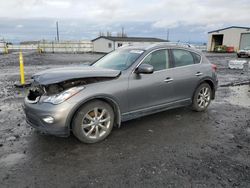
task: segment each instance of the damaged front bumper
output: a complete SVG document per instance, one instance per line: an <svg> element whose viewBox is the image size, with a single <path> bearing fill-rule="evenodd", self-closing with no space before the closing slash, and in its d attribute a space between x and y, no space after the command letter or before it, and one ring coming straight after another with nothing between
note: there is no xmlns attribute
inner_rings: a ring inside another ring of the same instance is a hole
<svg viewBox="0 0 250 188"><path fill-rule="evenodd" d="M54 105L49 103L30 103L28 99L26 98L25 98L23 107L24 113L25 111L26 119L27 123L33 127L34 128L43 133L50 134L58 136L69 136L70 134L70 127L68 124L68 116L73 106L70 105L70 103L66 102L63 103L58 105Z"/></svg>
<svg viewBox="0 0 250 188"><path fill-rule="evenodd" d="M33 82L26 98L25 99L23 108L26 115L26 119L29 124L36 129L42 132L55 135L62 136L68 136L70 133L71 124L71 120L75 112L81 103L81 102L85 100L87 96L80 95L80 94L86 85L107 81L118 78L122 72L115 70L98 68L98 67L87 66L81 67L76 66L70 68L70 67L47 70L36 74L32 76Z"/></svg>

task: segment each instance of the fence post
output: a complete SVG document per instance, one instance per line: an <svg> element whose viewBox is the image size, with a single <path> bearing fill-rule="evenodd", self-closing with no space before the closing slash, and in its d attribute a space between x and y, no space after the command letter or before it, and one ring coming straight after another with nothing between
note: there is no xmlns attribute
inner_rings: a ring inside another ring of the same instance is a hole
<svg viewBox="0 0 250 188"><path fill-rule="evenodd" d="M37 50L40 55L40 42L38 42L38 45Z"/></svg>
<svg viewBox="0 0 250 188"><path fill-rule="evenodd" d="M25 85L25 81L24 70L24 66L23 59L22 50L20 49L19 57L20 67L20 81L21 85Z"/></svg>
<svg viewBox="0 0 250 188"><path fill-rule="evenodd" d="M52 40L52 53L54 53L54 42Z"/></svg>
<svg viewBox="0 0 250 188"><path fill-rule="evenodd" d="M9 53L7 44L5 45L4 46L4 53L7 54Z"/></svg>

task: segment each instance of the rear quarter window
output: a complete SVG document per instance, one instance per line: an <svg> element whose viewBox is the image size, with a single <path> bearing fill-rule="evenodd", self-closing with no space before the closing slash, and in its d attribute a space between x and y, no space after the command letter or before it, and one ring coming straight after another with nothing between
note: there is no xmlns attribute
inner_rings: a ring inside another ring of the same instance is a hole
<svg viewBox="0 0 250 188"><path fill-rule="evenodd" d="M179 67L184 66L191 65L195 63L194 57L191 52L187 51L188 50L177 49L173 49L172 52L173 53L174 63L175 67Z"/></svg>
<svg viewBox="0 0 250 188"><path fill-rule="evenodd" d="M201 60L201 56L199 54L195 53L192 52L192 54L194 58L194 62L195 64L199 64Z"/></svg>

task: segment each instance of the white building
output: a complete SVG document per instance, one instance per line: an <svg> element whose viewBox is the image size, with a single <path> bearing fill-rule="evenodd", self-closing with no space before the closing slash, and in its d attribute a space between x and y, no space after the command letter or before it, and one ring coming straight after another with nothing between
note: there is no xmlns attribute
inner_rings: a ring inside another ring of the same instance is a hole
<svg viewBox="0 0 250 188"><path fill-rule="evenodd" d="M219 45L224 45L230 47L234 47L234 51L245 48L246 46L250 46L250 28L248 27L244 27L233 26L221 29L220 29L213 31L208 32L208 37L207 50L210 51L214 51L215 47Z"/></svg>
<svg viewBox="0 0 250 188"><path fill-rule="evenodd" d="M119 47L126 45L148 45L157 43L162 42L166 42L166 40L161 39L157 38L153 38L137 37L111 37L101 36L97 38L92 40L93 44L93 51L95 52L108 53L118 48Z"/></svg>

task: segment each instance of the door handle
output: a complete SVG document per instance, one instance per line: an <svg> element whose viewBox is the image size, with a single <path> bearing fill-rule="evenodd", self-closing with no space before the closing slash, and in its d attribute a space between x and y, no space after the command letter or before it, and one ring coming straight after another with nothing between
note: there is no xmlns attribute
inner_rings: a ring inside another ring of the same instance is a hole
<svg viewBox="0 0 250 188"><path fill-rule="evenodd" d="M199 76L203 75L203 73L199 72L198 72L194 75Z"/></svg>
<svg viewBox="0 0 250 188"><path fill-rule="evenodd" d="M165 79L164 82L168 83L173 81L173 79L169 77Z"/></svg>

